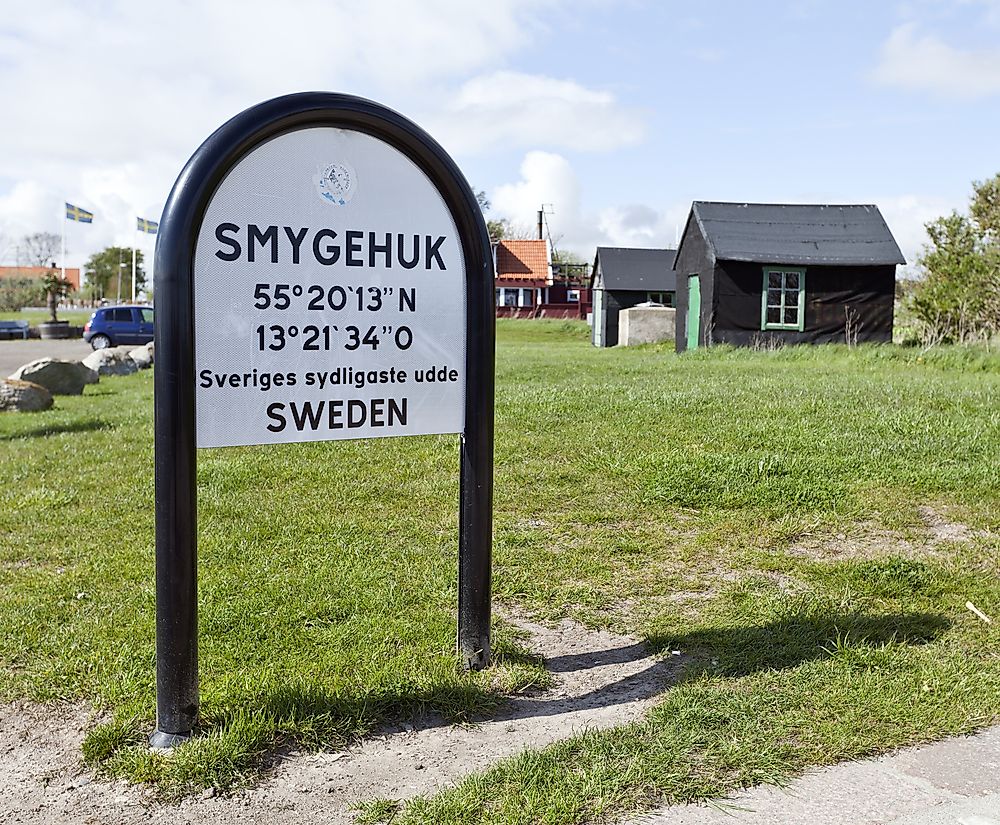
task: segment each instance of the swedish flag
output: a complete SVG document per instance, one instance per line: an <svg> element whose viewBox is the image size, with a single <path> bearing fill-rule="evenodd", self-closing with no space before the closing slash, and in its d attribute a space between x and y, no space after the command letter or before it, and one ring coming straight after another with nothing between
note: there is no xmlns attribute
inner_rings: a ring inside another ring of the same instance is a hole
<svg viewBox="0 0 1000 825"><path fill-rule="evenodd" d="M156 234L158 229L158 222L137 217L137 227L138 231L150 234Z"/></svg>
<svg viewBox="0 0 1000 825"><path fill-rule="evenodd" d="M66 213L66 219L84 223L92 223L94 215L90 212L67 202L65 203Z"/></svg>

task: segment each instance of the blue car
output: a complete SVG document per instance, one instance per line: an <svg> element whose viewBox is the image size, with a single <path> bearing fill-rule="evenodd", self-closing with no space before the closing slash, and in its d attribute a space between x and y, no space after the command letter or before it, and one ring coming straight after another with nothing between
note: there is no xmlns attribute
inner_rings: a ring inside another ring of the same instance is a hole
<svg viewBox="0 0 1000 825"><path fill-rule="evenodd" d="M96 350L114 346L130 344L139 345L151 342L154 336L154 309L148 306L110 306L97 309L84 327L83 338Z"/></svg>

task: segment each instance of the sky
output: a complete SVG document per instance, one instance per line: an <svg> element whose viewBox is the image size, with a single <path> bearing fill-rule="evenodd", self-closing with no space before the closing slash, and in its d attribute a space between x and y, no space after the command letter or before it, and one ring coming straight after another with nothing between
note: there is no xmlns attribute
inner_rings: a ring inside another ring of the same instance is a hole
<svg viewBox="0 0 1000 825"><path fill-rule="evenodd" d="M473 188L485 191L492 205L488 218L506 218L529 232L544 204L548 230L557 247L592 261L596 245L672 247L694 200L803 203L873 203L879 206L908 261L914 262L926 238L923 223L968 205L972 182L1000 173L1000 0L721 0L696 4L671 0L284 0L172 0L162 3L48 0L39 4L0 0L0 263L17 264L19 239L31 232L66 232L66 266L77 266L108 244L136 244L135 217L158 219L175 178L198 145L230 117L255 104L292 91L325 90L360 95L391 107L423 127L451 153ZM92 225L63 222L64 201L96 213ZM151 254L154 239L147 235L137 242Z"/></svg>

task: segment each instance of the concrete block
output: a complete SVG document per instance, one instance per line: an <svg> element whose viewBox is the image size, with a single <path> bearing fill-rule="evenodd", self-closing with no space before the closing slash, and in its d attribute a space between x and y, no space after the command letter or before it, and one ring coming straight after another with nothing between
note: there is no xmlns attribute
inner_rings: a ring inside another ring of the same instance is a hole
<svg viewBox="0 0 1000 825"><path fill-rule="evenodd" d="M675 341L675 309L670 307L652 306L637 306L619 312L619 346L628 346Z"/></svg>

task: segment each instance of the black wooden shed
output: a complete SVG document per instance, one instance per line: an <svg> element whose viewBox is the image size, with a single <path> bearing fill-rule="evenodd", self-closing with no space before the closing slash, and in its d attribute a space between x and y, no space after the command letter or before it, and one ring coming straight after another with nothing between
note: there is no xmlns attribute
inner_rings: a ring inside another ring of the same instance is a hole
<svg viewBox="0 0 1000 825"><path fill-rule="evenodd" d="M618 344L619 312L646 302L651 302L673 307L675 303L676 278L673 266L676 250L661 248L630 248L598 247L591 275L591 295L593 304L592 343L600 348L614 346Z"/></svg>
<svg viewBox="0 0 1000 825"><path fill-rule="evenodd" d="M896 265L906 263L878 208L873 205L798 205L731 203L696 201L692 206L676 255L677 291L676 343L678 351L721 342L740 346L776 343L874 342L891 341Z"/></svg>

